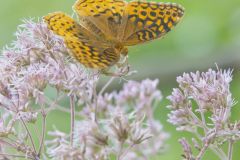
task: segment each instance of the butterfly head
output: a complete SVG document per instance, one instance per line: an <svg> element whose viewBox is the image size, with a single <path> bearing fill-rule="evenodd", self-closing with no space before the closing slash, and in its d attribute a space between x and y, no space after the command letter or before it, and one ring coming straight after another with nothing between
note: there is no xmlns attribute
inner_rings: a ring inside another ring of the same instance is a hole
<svg viewBox="0 0 240 160"><path fill-rule="evenodd" d="M120 55L126 56L128 53L128 48L123 46L124 45L118 44L117 44L113 47L118 51L116 52L120 53Z"/></svg>
<svg viewBox="0 0 240 160"><path fill-rule="evenodd" d="M127 56L128 52L128 48L125 47L123 48L122 49L120 52L121 55L126 56Z"/></svg>

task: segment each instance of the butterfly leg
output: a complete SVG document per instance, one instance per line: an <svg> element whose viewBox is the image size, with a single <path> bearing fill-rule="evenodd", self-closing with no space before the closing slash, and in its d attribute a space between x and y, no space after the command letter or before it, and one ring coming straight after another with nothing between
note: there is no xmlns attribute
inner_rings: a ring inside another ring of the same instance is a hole
<svg viewBox="0 0 240 160"><path fill-rule="evenodd" d="M128 61L128 56L124 56L122 61L117 63L116 65L117 67L120 71L122 73L125 75L128 74L128 73L130 69L130 67Z"/></svg>
<svg viewBox="0 0 240 160"><path fill-rule="evenodd" d="M116 72L109 71L109 69L100 70L100 73L103 74L107 76L117 77L121 77L126 76L129 71L129 67L124 67L126 68L122 68Z"/></svg>
<svg viewBox="0 0 240 160"><path fill-rule="evenodd" d="M100 70L100 73L106 75L106 76L117 77L121 77L125 75L126 74L124 74L117 72L112 72L107 69L103 69L105 70Z"/></svg>
<svg viewBox="0 0 240 160"><path fill-rule="evenodd" d="M121 58L122 60L116 63L116 66L119 68L121 68L127 65L128 65L128 56L125 56Z"/></svg>
<svg viewBox="0 0 240 160"><path fill-rule="evenodd" d="M106 69L100 70L100 74L101 73L107 76L120 77L126 76L129 72L130 67L129 67L128 63L124 62L126 63L120 63L116 64L117 68L117 71L115 72L110 71L110 69Z"/></svg>

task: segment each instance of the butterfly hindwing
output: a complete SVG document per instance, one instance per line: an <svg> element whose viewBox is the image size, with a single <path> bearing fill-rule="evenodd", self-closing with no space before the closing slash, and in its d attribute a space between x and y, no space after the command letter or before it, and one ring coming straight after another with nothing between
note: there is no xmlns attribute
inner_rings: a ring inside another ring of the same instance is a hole
<svg viewBox="0 0 240 160"><path fill-rule="evenodd" d="M124 15L125 27L124 31L123 44L127 46L139 44L159 38L160 38L172 29L180 20L183 15L184 11L184 9L178 5L177 4L169 3L144 2L138 1L132 1L134 2L129 2L126 8L125 9Z"/></svg>
<svg viewBox="0 0 240 160"><path fill-rule="evenodd" d="M65 38L65 42L68 48L71 52L75 59L85 66L90 68L103 69L109 68L111 66L118 62L119 58L119 54L116 53L114 49L110 48L106 48L99 46L94 46L89 44L85 42L81 42L78 38L71 37L73 38L67 37L69 38Z"/></svg>
<svg viewBox="0 0 240 160"><path fill-rule="evenodd" d="M49 29L53 31L56 34L61 36L68 37L66 36L73 37L71 36L77 37L83 41L90 41L88 40L94 41L95 38L94 37L88 30L84 28L80 25L73 19L69 16L61 12L54 12L56 13L51 13L44 17L44 20L47 24Z"/></svg>

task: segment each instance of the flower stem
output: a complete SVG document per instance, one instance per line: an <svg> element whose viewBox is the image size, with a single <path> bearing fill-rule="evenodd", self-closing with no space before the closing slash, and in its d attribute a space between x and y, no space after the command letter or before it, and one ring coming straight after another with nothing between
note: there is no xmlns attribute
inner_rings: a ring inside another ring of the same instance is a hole
<svg viewBox="0 0 240 160"><path fill-rule="evenodd" d="M115 78L116 77L111 77L111 79L104 85L99 93L99 95L102 95L107 88L113 81Z"/></svg>
<svg viewBox="0 0 240 160"><path fill-rule="evenodd" d="M215 146L211 146L211 144L209 148L216 154L214 155L217 155L218 156L220 160L228 160L226 154L222 151L223 150Z"/></svg>
<svg viewBox="0 0 240 160"><path fill-rule="evenodd" d="M74 132L75 124L75 108L74 97L72 96L70 96L70 102L71 116L71 124L70 139L70 143L72 147L73 145Z"/></svg>
<svg viewBox="0 0 240 160"><path fill-rule="evenodd" d="M201 159L206 151L209 145L209 143L207 142L200 151L196 158L196 160L201 160Z"/></svg>
<svg viewBox="0 0 240 160"><path fill-rule="evenodd" d="M46 132L46 114L43 108L42 109L42 133L40 145L38 153L39 158L40 157L42 150L44 146L44 144L43 146Z"/></svg>
<svg viewBox="0 0 240 160"><path fill-rule="evenodd" d="M105 91L108 86L112 83L115 78L116 77L111 77L111 78L102 88L98 94L97 95L96 87L95 85L94 92L94 96L95 106L94 111L95 113L94 114L95 118L94 116L94 121L95 121L97 125L98 123L97 117L98 109L98 103L97 105L98 101L98 95L100 95L101 96Z"/></svg>
<svg viewBox="0 0 240 160"><path fill-rule="evenodd" d="M233 144L233 141L231 140L229 141L228 154L228 160L232 160Z"/></svg>
<svg viewBox="0 0 240 160"><path fill-rule="evenodd" d="M127 154L135 145L134 143L132 144L126 149L125 148L125 152L124 150L121 154L120 153L119 160L125 159L124 158Z"/></svg>
<svg viewBox="0 0 240 160"><path fill-rule="evenodd" d="M122 156L124 142L121 142L120 145L120 149L117 155L117 160L120 160L121 154Z"/></svg>
<svg viewBox="0 0 240 160"><path fill-rule="evenodd" d="M35 145L31 134L28 128L27 127L26 123L25 122L22 118L20 118L23 124L23 125L25 128L30 139L33 149L35 154L37 154Z"/></svg>

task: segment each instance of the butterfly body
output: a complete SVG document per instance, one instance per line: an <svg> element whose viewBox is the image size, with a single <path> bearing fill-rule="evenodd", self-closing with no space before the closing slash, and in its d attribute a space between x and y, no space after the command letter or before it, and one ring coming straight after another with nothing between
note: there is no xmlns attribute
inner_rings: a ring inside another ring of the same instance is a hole
<svg viewBox="0 0 240 160"><path fill-rule="evenodd" d="M126 2L122 0L77 0L73 7L73 8L78 16L78 22L69 16L61 12L50 13L50 14L44 17L44 19L48 26L54 33L63 37L66 45L74 57L81 63L87 67L101 70L105 70L119 62L121 56L125 56L129 53L127 47L151 41L162 37L174 27L180 20L185 10L179 5L171 3L162 3L138 1Z"/></svg>

